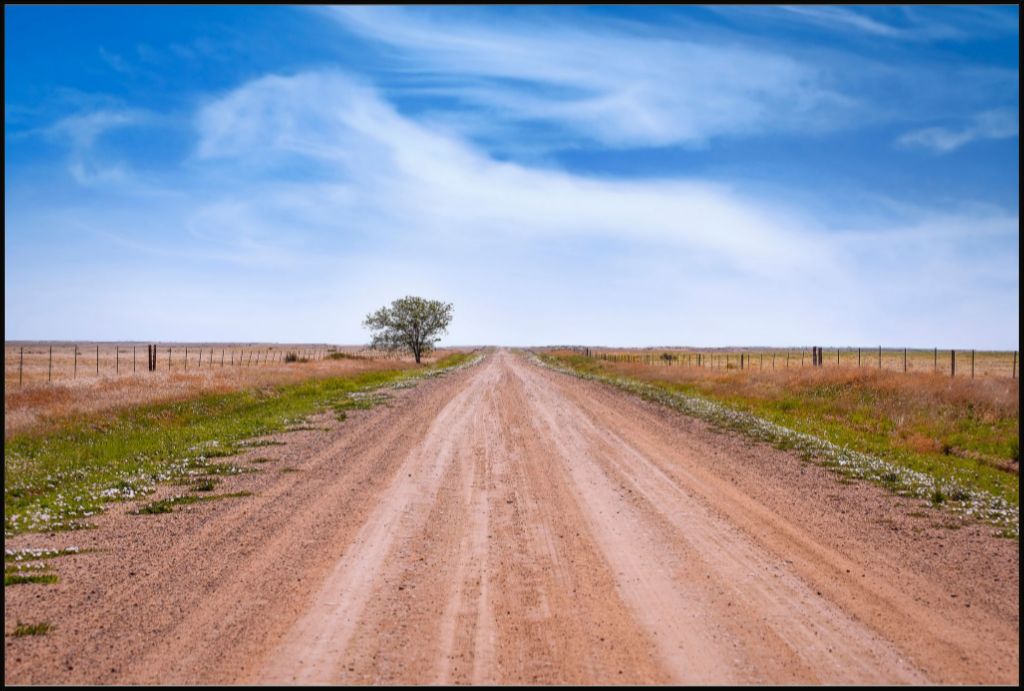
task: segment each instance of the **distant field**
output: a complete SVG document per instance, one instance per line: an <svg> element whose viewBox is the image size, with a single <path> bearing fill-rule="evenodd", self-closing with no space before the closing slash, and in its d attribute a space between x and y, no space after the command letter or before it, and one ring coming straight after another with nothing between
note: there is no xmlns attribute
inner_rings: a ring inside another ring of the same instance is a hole
<svg viewBox="0 0 1024 691"><path fill-rule="evenodd" d="M6 342L4 353L4 381L6 387L14 387L147 373L147 343L42 342ZM403 359L397 356L359 346L343 346L318 344L241 343L157 343L157 372L177 372L235 368L258 367L281 364L288 353L310 360L318 360L334 353L343 353L369 359Z"/></svg>
<svg viewBox="0 0 1024 691"><path fill-rule="evenodd" d="M5 343L5 437L18 432L43 429L70 416L123 409L142 404L182 400L202 394L226 392L357 373L415 366L410 357L391 356L359 346L333 346L316 344L158 344L156 372L147 371L147 344L78 344L77 366L73 343ZM432 362L454 351L436 351L427 362ZM289 352L297 355L300 361L284 362ZM97 377L97 345L99 354L99 373Z"/></svg>
<svg viewBox="0 0 1024 691"><path fill-rule="evenodd" d="M804 367L800 367L800 352L789 352L789 368L785 366L786 351L743 350L744 362L740 370L740 351L593 350L578 349L547 349L544 354L581 373L623 377L653 384L666 390L699 396L862 452L870 453L904 466L995 494L1016 505L1019 500L1019 379L1011 378L1012 353L976 353L976 377L970 377L968 352L966 376L961 376L960 352L955 380L948 371L936 373L925 367L925 354L918 352L912 361L908 352L908 374L902 372L902 350L898 358L899 369L892 368L893 354L877 368L877 349L870 366L856 367L856 354L841 353L843 365L829 365L829 351L825 351L824 368L810 367L810 351L804 354ZM696 367L698 352L704 367ZM662 358L664 352L677 359Z"/></svg>
<svg viewBox="0 0 1024 691"><path fill-rule="evenodd" d="M616 362L632 362L670 366L695 367L699 365L706 369L741 369L745 369L778 371L812 366L812 347L800 348L720 348L690 349L666 348L622 349L602 348L574 349L574 352L588 351L594 357ZM873 369L894 372L951 374L954 364L953 350L945 349L928 349L823 347L823 367ZM955 377L992 377L1019 377L1019 364L1015 351L985 351L965 349L955 351Z"/></svg>

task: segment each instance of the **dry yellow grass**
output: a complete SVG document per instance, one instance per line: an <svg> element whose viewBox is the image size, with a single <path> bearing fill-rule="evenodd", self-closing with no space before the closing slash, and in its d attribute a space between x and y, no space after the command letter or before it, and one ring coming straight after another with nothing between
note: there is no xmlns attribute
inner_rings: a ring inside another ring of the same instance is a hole
<svg viewBox="0 0 1024 691"><path fill-rule="evenodd" d="M411 357L388 357L356 347L333 349L359 357L348 359L324 359L287 363L282 361L288 352L325 354L327 347L307 345L213 345L189 344L187 370L185 364L185 345L159 346L157 372L147 372L146 345L135 345L135 372L132 368L132 345L123 345L105 344L100 345L100 375L96 376L96 344L80 346L76 374L73 345L53 345L52 370L49 364L49 344L27 343L5 346L5 389L4 396L5 438L13 433L45 430L73 415L114 412L142 404L183 400L203 393L221 393L241 389L290 383L307 379L344 375L374 370L414 367ZM24 355L23 382L19 387L19 363L22 351ZM427 361L431 362L452 351L436 351ZM171 364L168 368L168 346L171 351ZM260 365L255 365L257 351L260 355ZM200 352L204 358L201 365L198 360Z"/></svg>
<svg viewBox="0 0 1024 691"><path fill-rule="evenodd" d="M663 350L594 351L592 358L580 358L577 350L553 350L549 352L571 357L583 366L650 382L664 382L689 388L698 393L788 419L814 420L825 427L842 426L876 442L918 453L948 455L970 458L1016 473L1019 408L1019 379L1002 376L959 376L955 377L922 369L902 373L902 351L898 371L877 368L877 349L873 367L842 366L829 365L826 350L825 367L810 367L810 353L806 354L804 368L791 353L788 370L776 352L776 368L770 369L770 351L765 352L765 368L760 368L761 352L745 350L745 369L739 369L739 352L703 351L704 361L709 365L713 353L716 366L688 366L685 353L670 365L660 357Z"/></svg>
<svg viewBox="0 0 1024 691"><path fill-rule="evenodd" d="M629 361L668 365L662 357L666 352L675 358L670 366L696 365L699 354L706 369L739 369L741 353L744 357L744 369L775 371L812 367L812 352L809 348L757 348L742 349L728 348L683 349L673 348L618 349L608 348L592 348L591 353L597 357L620 361ZM880 354L878 348L826 348L823 354L824 369L837 368L855 368L904 373L904 349L882 349ZM1011 351L974 351L967 349L956 351L956 377L969 379L972 374L972 356L974 377L1019 377L1020 362L1015 362L1015 353ZM949 376L951 372L951 350L907 349L906 354L906 372L911 373L935 373Z"/></svg>

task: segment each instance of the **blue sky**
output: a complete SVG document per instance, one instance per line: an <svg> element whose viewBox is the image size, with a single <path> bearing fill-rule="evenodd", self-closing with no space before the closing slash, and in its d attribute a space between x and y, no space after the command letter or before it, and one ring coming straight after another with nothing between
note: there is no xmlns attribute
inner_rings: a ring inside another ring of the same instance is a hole
<svg viewBox="0 0 1024 691"><path fill-rule="evenodd" d="M762 345L825 344L1017 349L1019 322L1019 40L1017 7L328 7L12 7L5 7L5 338L12 339L364 342L363 315L407 293L455 303L448 344Z"/></svg>

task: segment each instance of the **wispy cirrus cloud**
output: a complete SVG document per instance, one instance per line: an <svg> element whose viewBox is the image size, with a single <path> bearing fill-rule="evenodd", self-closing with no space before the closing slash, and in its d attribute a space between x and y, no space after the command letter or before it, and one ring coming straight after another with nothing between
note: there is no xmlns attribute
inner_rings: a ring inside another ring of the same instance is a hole
<svg viewBox="0 0 1024 691"><path fill-rule="evenodd" d="M971 118L969 122L958 128L940 127L931 127L914 130L904 134L897 139L897 145L904 148L923 148L939 154L952 152L976 140L1004 139L1019 136L1018 113L1007 109L1000 109L981 113Z"/></svg>
<svg viewBox="0 0 1024 691"><path fill-rule="evenodd" d="M48 138L68 142L68 171L79 184L86 186L109 183L122 182L128 179L127 168L122 162L102 160L95 152L96 141L106 133L125 128L144 125L153 121L152 114L140 109L124 108L109 108L74 114L61 119L38 132Z"/></svg>
<svg viewBox="0 0 1024 691"><path fill-rule="evenodd" d="M310 338L349 342L363 340L356 316L406 291L456 302L460 314L451 340L463 343L872 343L979 347L1015 344L1019 298L1016 170L1000 147L968 147L969 141L1015 136L1017 73L1007 38L995 48L959 39L929 46L923 21L912 12L851 8L816 16L783 10L671 9L418 10L386 8L252 10L254 39L221 53L181 48L201 44L195 27L167 36L104 37L109 56L85 46L110 89L85 81L87 98L21 112L8 103L8 134L16 149L7 160L8 315L23 333L41 336L56 318L74 337L147 324L167 338ZM142 300L124 301L126 280L152 294L175 294L188 307L154 317ZM263 48L292 19L303 38ZM957 157L907 156L898 147L965 152ZM984 36L984 20L964 9L963 31ZM40 146L25 134L65 146ZM129 79L117 67L137 69Z"/></svg>
<svg viewBox="0 0 1024 691"><path fill-rule="evenodd" d="M450 254L463 255L476 244L506 255L535 257L543 246L628 247L622 259L592 256L608 286L624 285L660 293L655 302L713 298L714 310L687 307L688 326L740 341L744 329L753 328L770 340L802 332L801 319L854 340L883 332L913 342L929 320L915 316L934 296L930 276L951 277L946 302L962 321L970 321L971 302L987 292L1002 309L1013 302L1017 271L1013 259L1002 250L1016 239L1017 218L994 208L937 209L895 205L847 225L820 219L782 201L749 196L730 186L692 178L634 180L587 176L562 170L499 161L452 133L440 133L399 112L371 86L334 71L268 76L248 83L207 104L197 115L198 160L207 166L259 172L251 183L259 191L233 197L232 213L274 237L273 227L282 228L281 237L334 238L333 242L417 247L415 265L460 276L456 283L440 282L472 309L487 312L472 295L520 288L487 258L471 251L469 263L492 267L488 273L467 280L468 266L452 267ZM297 164L318 172L314 179L277 190L262 185L284 167ZM558 332L557 305L574 294L571 290L560 297L549 293L538 312L551 317L553 333ZM579 266L543 261L536 270L564 272L565 279L582 280ZM767 316L733 324L723 314L748 314L753 303ZM193 213L189 228L200 228L210 215ZM362 276L374 291L385 291L376 278ZM658 330L638 323L637 339ZM331 252L306 246L306 251L326 258ZM235 224L218 224L229 236ZM416 239L430 238L427 250ZM993 288L994 274L1005 280Z"/></svg>
<svg viewBox="0 0 1024 691"><path fill-rule="evenodd" d="M808 6L781 6L774 9L776 19L788 15L791 20L811 24L824 29L843 32L851 31L882 38L912 42L927 42L949 40L967 40L982 36L1007 35L1013 32L1015 23L1008 21L1008 11L1012 8L968 7L962 6L954 8L955 12L946 12L951 8L933 7L856 7L812 5Z"/></svg>
<svg viewBox="0 0 1024 691"><path fill-rule="evenodd" d="M445 17L443 22L431 15L398 8L349 7L328 9L329 15L347 30L386 46L400 59L402 74L432 79L431 92L446 94L462 103L503 118L547 123L563 128L569 137L584 136L608 146L652 146L683 143L703 143L714 137L821 126L820 113L845 106L846 99L828 87L815 67L778 53L732 43L647 37L606 29L589 29L510 21L498 26Z"/></svg>
<svg viewBox="0 0 1024 691"><path fill-rule="evenodd" d="M628 181L579 176L565 171L496 161L463 140L433 131L400 114L371 88L337 72L312 72L291 76L270 76L256 80L205 106L198 115L198 156L205 161L245 162L272 172L275 165L297 158L316 162L326 177L316 183L323 215L337 218L347 214L382 227L410 228L439 237L462 237L481 232L522 239L549 236L608 237L675 245L709 260L756 273L780 273L800 267L822 266L829 260L799 238L784 210L751 203L725 185L693 180Z"/></svg>

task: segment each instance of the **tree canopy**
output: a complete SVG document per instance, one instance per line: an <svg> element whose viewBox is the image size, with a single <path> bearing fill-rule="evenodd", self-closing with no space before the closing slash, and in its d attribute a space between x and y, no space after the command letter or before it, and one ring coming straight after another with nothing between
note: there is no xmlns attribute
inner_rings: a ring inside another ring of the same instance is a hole
<svg viewBox="0 0 1024 691"><path fill-rule="evenodd" d="M368 315L362 324L373 331L371 347L390 351L407 349L412 353L417 363L421 362L421 356L432 351L441 334L446 333L452 318L453 304L412 296L407 296L393 301L389 307L385 306Z"/></svg>

